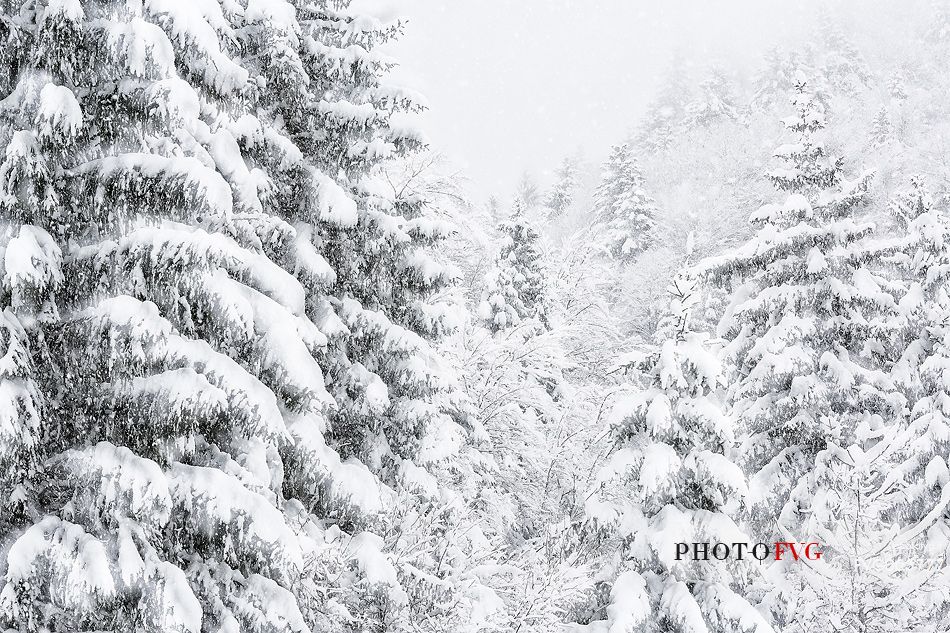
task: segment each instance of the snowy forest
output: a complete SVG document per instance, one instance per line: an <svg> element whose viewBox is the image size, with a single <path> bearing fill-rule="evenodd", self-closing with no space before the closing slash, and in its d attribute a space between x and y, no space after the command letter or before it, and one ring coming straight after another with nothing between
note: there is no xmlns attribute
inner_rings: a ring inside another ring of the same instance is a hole
<svg viewBox="0 0 950 633"><path fill-rule="evenodd" d="M644 115L595 162L578 153L552 159L548 180L525 173L514 190L472 192L463 174L418 125L425 97L392 81L387 44L405 35L402 21L377 18L347 0L0 0L0 630L15 632L322 633L945 633L950 626L950 5L939 1L877 43L853 35L833 10L813 14L806 38L755 59L755 73L673 55ZM777 542L814 544L821 556L772 556ZM693 555L698 544L731 546L730 556ZM771 548L765 559L734 551L760 542Z"/></svg>

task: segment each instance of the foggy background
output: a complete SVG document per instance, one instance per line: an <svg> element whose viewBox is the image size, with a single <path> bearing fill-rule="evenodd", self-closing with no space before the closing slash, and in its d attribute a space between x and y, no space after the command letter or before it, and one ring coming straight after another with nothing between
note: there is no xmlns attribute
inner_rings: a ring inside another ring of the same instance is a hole
<svg viewBox="0 0 950 633"><path fill-rule="evenodd" d="M694 68L716 61L735 71L754 70L769 47L797 42L816 13L829 11L857 42L898 38L908 13L928 8L926 0L898 3L849 1L845 2L744 0L726 2L619 0L357 0L354 6L366 8L384 20L402 16L407 22L404 36L386 49L401 63L392 80L424 94L431 109L423 116L422 128L432 142L471 178L470 189L477 198L509 192L526 169L545 182L561 157L581 151L586 159L597 162L637 124L674 52L680 52ZM864 48L869 57L888 50Z"/></svg>

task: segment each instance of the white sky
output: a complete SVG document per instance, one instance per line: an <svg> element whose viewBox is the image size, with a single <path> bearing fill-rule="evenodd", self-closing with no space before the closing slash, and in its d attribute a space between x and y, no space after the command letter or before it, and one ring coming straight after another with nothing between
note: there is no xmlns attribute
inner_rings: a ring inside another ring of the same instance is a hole
<svg viewBox="0 0 950 633"><path fill-rule="evenodd" d="M682 50L695 65L718 59L730 66L756 64L766 48L794 36L807 11L813 13L818 0L799 2L771 0L356 0L354 4L386 19L399 15L408 20L405 36L388 50L402 65L392 79L425 94L431 108L421 122L433 145L468 173L478 197L509 193L524 170L543 176L565 156L581 149L588 158L602 160L611 144L620 141L642 113L673 51Z"/></svg>

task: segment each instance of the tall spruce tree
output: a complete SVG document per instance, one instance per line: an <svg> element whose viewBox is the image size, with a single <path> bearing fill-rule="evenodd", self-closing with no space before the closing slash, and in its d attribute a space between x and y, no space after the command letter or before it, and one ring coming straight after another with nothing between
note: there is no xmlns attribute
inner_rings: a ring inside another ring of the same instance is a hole
<svg viewBox="0 0 950 633"><path fill-rule="evenodd" d="M945 285L948 264L948 224L917 177L909 190L898 195L892 206L899 236L879 241L879 252L884 254L884 265L878 264L898 301L891 350L896 355L885 365L895 386L906 400L906 406L892 406L892 414L877 419L870 416L855 428L854 442L848 447L833 445L818 454L814 469L793 494L808 505L807 533L817 535L824 550L822 558L802 566L790 561L773 572L776 588L766 600L773 610L785 612L786 628L828 623L836 629L886 633L896 629L946 629L950 597L946 551L948 540L946 506L950 498L947 464L947 420L939 404L943 397L945 357L942 338L948 306Z"/></svg>
<svg viewBox="0 0 950 633"><path fill-rule="evenodd" d="M878 148L886 145L894 139L894 129L886 106L882 106L878 111L871 123L871 127L868 134L868 142L871 147Z"/></svg>
<svg viewBox="0 0 950 633"><path fill-rule="evenodd" d="M820 61L819 69L828 85L830 90L838 94L853 94L869 86L873 79L869 66L855 44L844 34L827 11L822 11L819 35L820 39Z"/></svg>
<svg viewBox="0 0 950 633"><path fill-rule="evenodd" d="M724 378L721 366L705 335L690 330L690 310L698 299L695 281L683 275L671 284L672 308L663 330L667 338L635 364L644 379L644 387L619 400L614 410L612 428L617 448L600 472L587 502L588 516L594 527L607 538L615 553L600 579L611 585L606 630L615 633L675 631L743 631L764 633L772 630L763 617L741 594L750 587L751 556L729 558L678 556L676 543L735 543L749 540L732 519L744 501L747 489L744 474L732 460L735 435L719 398Z"/></svg>
<svg viewBox="0 0 950 633"><path fill-rule="evenodd" d="M949 332L950 297L946 285L950 277L950 227L944 210L935 203L920 177L914 177L909 189L898 194L891 207L903 235L892 240L890 246L893 252L889 258L901 286L899 307L903 329L898 346L902 352L892 368L893 379L907 395L909 415L906 444L898 449L898 456L905 461L900 465L903 508L900 512L906 520L922 519L939 503L944 485L934 486L933 477L926 476L927 469L943 471L939 461L945 461L950 450L950 416L946 410L950 391L946 371L950 364L947 336ZM946 518L942 515L934 519L945 526L930 533L935 538L950 537L950 525L945 524ZM939 540L930 549L940 552L943 541Z"/></svg>
<svg viewBox="0 0 950 633"><path fill-rule="evenodd" d="M630 260L645 250L653 243L657 211L655 202L644 190L644 181L631 146L626 143L612 147L610 156L603 166L600 183L595 193L594 210L596 215L595 230L601 237L608 251L618 259Z"/></svg>
<svg viewBox="0 0 950 633"><path fill-rule="evenodd" d="M892 377L908 398L907 415L888 433L881 487L888 532L876 548L889 561L891 585L883 596L890 599L884 613L898 613L911 626L922 619L933 623L950 621L950 592L946 590L950 567L947 550L950 539L950 471L946 465L950 451L950 384L947 371L950 367L950 296L946 290L950 274L950 228L945 207L936 203L920 177L913 177L909 188L896 196L891 206L900 234L888 242L889 262L897 279L902 336L897 340L901 354L892 367Z"/></svg>
<svg viewBox="0 0 950 633"><path fill-rule="evenodd" d="M708 70L708 75L699 83L699 95L685 106L686 125L691 127L700 126L707 126L715 122L724 121L734 121L741 117L733 87L733 81L721 67L713 67Z"/></svg>
<svg viewBox="0 0 950 633"><path fill-rule="evenodd" d="M563 159L555 172L555 183L546 196L545 204L550 210L550 218L560 217L574 201L579 185L579 167L580 159L576 156L568 156Z"/></svg>
<svg viewBox="0 0 950 633"><path fill-rule="evenodd" d="M663 75L663 82L643 117L636 135L636 144L638 148L651 153L667 150L673 143L682 127L692 90L688 80L685 58L680 54L676 54L671 61L668 69Z"/></svg>
<svg viewBox="0 0 950 633"><path fill-rule="evenodd" d="M885 365L906 406L892 406L892 414L878 418L870 416L855 428L854 442L847 448L833 444L818 454L814 469L793 494L808 511L806 532L819 537L824 551L823 558L803 566L791 562L774 572L776 590L766 599L774 611L784 611L787 628L828 623L836 629L875 632L947 628L950 602L947 550L948 534L946 506L950 498L947 452L947 422L941 403L946 391L944 377L946 362L943 338L948 305L945 285L950 263L947 246L948 228L946 217L937 208L917 177L908 191L900 193L892 206L899 236L878 242L886 265L880 267L898 301L891 350L897 356Z"/></svg>
<svg viewBox="0 0 950 633"><path fill-rule="evenodd" d="M826 123L823 110L800 82L793 102L798 112L783 121L795 139L775 150L786 165L768 174L777 188L790 194L784 204L768 204L751 216L759 231L748 243L731 253L704 261L698 268L713 281L733 291L733 302L719 326L727 341L726 354L734 365L735 377L730 392L732 410L748 436L744 453L753 476L754 526L759 530L775 530L777 520L789 518L801 509L788 504L790 490L811 470L815 455L831 443L850 444L859 420L890 411L889 382L879 366L890 332L885 318L894 312L894 299L883 288L886 284L865 266L877 253L865 240L873 227L854 218L867 200L868 174L851 183L843 181L843 160L828 155L818 135Z"/></svg>
<svg viewBox="0 0 950 633"><path fill-rule="evenodd" d="M520 213L527 213L532 211L543 202L543 196L540 188L534 178L526 171L522 175L517 185L515 195L515 204L520 206Z"/></svg>
<svg viewBox="0 0 950 633"><path fill-rule="evenodd" d="M704 261L698 269L715 283L732 291L733 300L719 327L726 342L725 354L733 367L729 397L730 410L744 434L744 466L750 474L750 528L758 540L821 540L836 521L846 521L849 506L831 502L845 498L859 474L858 459L840 469L835 458L854 446L860 451L872 449L868 440L901 410L904 401L886 371L895 325L896 305L887 282L878 274L880 250L866 239L874 227L856 218L868 200L869 174L847 183L843 177L843 160L827 155L819 135L825 124L824 111L802 83L797 84L793 102L797 112L783 121L795 138L775 152L786 164L768 174L777 188L790 194L784 204L768 204L751 216L759 231L748 243L731 253ZM804 620L800 599L789 599L788 589L803 581L803 567L777 563L772 570L772 592L764 600L777 627L812 626L819 620ZM847 560L844 549L836 560Z"/></svg>
<svg viewBox="0 0 950 633"><path fill-rule="evenodd" d="M950 3L945 0L933 0L930 4L930 13L929 18L926 22L926 26L924 36L930 42L939 46L944 44L950 40Z"/></svg>
<svg viewBox="0 0 950 633"><path fill-rule="evenodd" d="M763 111L769 110L780 105L784 106L788 93L793 90L799 74L806 70L803 66L804 62L800 55L797 51L785 51L778 47L773 47L766 52L762 61L762 66L755 74L752 80L753 94L751 104L753 109Z"/></svg>
<svg viewBox="0 0 950 633"><path fill-rule="evenodd" d="M522 200L516 198L511 218L499 224L498 230L500 244L493 266L486 275L486 285L478 313L492 331L500 331L526 324L529 328L546 326L546 299L542 253L540 249L540 235L526 216L526 209Z"/></svg>
<svg viewBox="0 0 950 633"><path fill-rule="evenodd" d="M445 228L426 216L422 199L383 196L375 178L381 164L422 147L421 136L396 118L419 109L415 97L381 82L391 63L375 49L400 29L348 11L347 2L104 2L6 0L0 6L2 36L0 206L3 213L2 332L1 531L0 623L19 630L254 631L407 631L424 614L435 631L466 622L467 594L455 583L465 539L445 547L453 523L444 485L463 473L454 457L467 435L453 385L431 344L449 327L450 309L432 299L453 275L427 252Z"/></svg>
<svg viewBox="0 0 950 633"><path fill-rule="evenodd" d="M903 69L897 68L889 77L887 86L888 94L893 101L899 103L907 100L908 97L906 83L906 78Z"/></svg>

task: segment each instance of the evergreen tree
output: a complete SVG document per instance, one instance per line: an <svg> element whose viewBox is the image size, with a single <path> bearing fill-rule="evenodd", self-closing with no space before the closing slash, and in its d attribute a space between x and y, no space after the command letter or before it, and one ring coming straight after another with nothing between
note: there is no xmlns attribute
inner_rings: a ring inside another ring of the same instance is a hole
<svg viewBox="0 0 950 633"><path fill-rule="evenodd" d="M868 136L868 141L871 146L877 148L887 144L894 138L894 131L887 108L883 105L873 119Z"/></svg>
<svg viewBox="0 0 950 633"><path fill-rule="evenodd" d="M826 202L823 195L841 183L844 159L828 156L819 133L825 126L825 109L807 90L805 81L799 80L796 84L792 103L797 112L781 121L786 129L796 135L794 142L782 145L775 150L774 155L784 161L787 166L773 170L766 174L775 187L782 191L803 196L811 206ZM769 222L771 217L765 217L763 222ZM795 219L793 211L792 217L784 222ZM856 196L864 190L855 192Z"/></svg>
<svg viewBox="0 0 950 633"><path fill-rule="evenodd" d="M546 325L545 306L545 285L539 235L525 216L525 209L521 200L516 198L511 219L501 223L498 228L500 242L494 265L486 277L486 285L479 311L480 316L492 331L505 330L529 321L542 325Z"/></svg>
<svg viewBox="0 0 950 633"><path fill-rule="evenodd" d="M731 79L721 68L715 67L710 70L708 75L699 85L699 95L685 106L685 115L686 125L692 127L702 127L718 121L734 121L739 119L740 114L733 88Z"/></svg>
<svg viewBox="0 0 950 633"><path fill-rule="evenodd" d="M486 211L490 219L493 220L493 223L497 223L501 216L502 211L502 207L501 203L495 195L490 195L486 205Z"/></svg>
<svg viewBox="0 0 950 633"><path fill-rule="evenodd" d="M531 211L541 204L543 198L539 186L528 172L522 174L518 183L515 194L515 203L520 205L520 213L527 213Z"/></svg>
<svg viewBox="0 0 950 633"><path fill-rule="evenodd" d="M841 630L886 632L898 627L909 630L947 626L949 600L947 547L949 534L946 507L950 494L947 464L948 428L944 411L946 356L943 339L948 305L945 284L950 264L947 240L950 235L945 215L938 210L918 177L913 179L911 189L900 194L892 205L900 236L884 240L880 251L888 254L886 271L898 302L894 350L900 353L890 368L890 376L908 403L881 421L871 418L856 429L855 443L845 449L833 445L818 455L813 473L800 485L796 495L810 506L809 533L818 534L825 549L823 559L795 570L798 582L787 584L773 597L801 623L829 622Z"/></svg>
<svg viewBox="0 0 950 633"><path fill-rule="evenodd" d="M945 345L950 309L950 298L945 285L950 276L950 228L946 215L935 203L920 177L914 177L908 190L898 194L891 207L901 235L892 239L888 245L893 254L888 259L896 274L900 297L899 308L903 326L898 345L901 352L891 371L895 381L907 395L910 414L909 445L900 449L900 454L909 461L902 466L904 479L913 486L907 493L908 506L902 513L909 518L922 518L935 504L940 491L921 484L926 479L923 475L929 463L936 458L944 459L950 449L950 423L944 410L949 385L945 384L945 368L947 364L947 351Z"/></svg>
<svg viewBox="0 0 950 633"><path fill-rule="evenodd" d="M891 98L896 101L899 102L905 101L908 97L906 90L906 83L904 74L901 70L896 70L889 79L888 84L888 92Z"/></svg>
<svg viewBox="0 0 950 633"><path fill-rule="evenodd" d="M595 193L594 201L596 218L595 230L603 236L608 250L618 259L631 259L647 249L653 241L657 211L655 202L644 192L644 181L631 147L626 144L613 146L610 156L603 166L600 183Z"/></svg>
<svg viewBox="0 0 950 633"><path fill-rule="evenodd" d="M932 526L929 520L907 522L893 502L904 495L907 486L939 488L946 482L946 468L929 467L925 478L914 484L895 473L896 451L900 451L906 439L904 426L887 420L883 425L871 430L874 437L846 448L833 444L818 454L813 472L803 481L797 500L808 505L803 531L819 544L821 557L816 560L796 561L788 554L770 570L774 588L765 603L774 613L780 613L785 630L811 630L828 625L834 630L886 633L896 630L943 630L947 625L948 599L945 538L941 537L945 549L932 549L923 535Z"/></svg>
<svg viewBox="0 0 950 633"><path fill-rule="evenodd" d="M949 561L946 554L950 538L950 513L945 509L950 492L947 458L950 453L950 415L947 410L950 394L947 371L950 366L950 299L946 287L950 274L950 225L945 211L935 203L920 177L913 177L909 190L899 193L891 206L900 232L889 244L892 254L889 261L897 274L900 300L899 307L903 329L899 344L902 353L893 366L892 377L908 398L907 424L898 425L887 454L883 500L887 502L887 517L899 531L890 533L881 545L882 552L903 558L922 579L905 603L930 616L932 622L948 617L950 594L945 590Z"/></svg>
<svg viewBox="0 0 950 633"><path fill-rule="evenodd" d="M950 4L945 0L933 0L931 3L931 9L929 18L926 22L927 26L924 36L930 42L940 45L950 40Z"/></svg>
<svg viewBox="0 0 950 633"><path fill-rule="evenodd" d="M784 51L777 47L773 47L765 53L762 66L753 77L753 94L751 104L752 108L761 111L766 111L778 105L784 105L787 94L792 91L800 74L807 71L804 66L804 62L796 51Z"/></svg>
<svg viewBox="0 0 950 633"><path fill-rule="evenodd" d="M427 252L446 230L426 215L422 198L380 195L376 175L384 162L422 147L421 137L392 116L420 109L412 95L381 82L390 63L374 49L400 31L349 11L346 2L131 3L52 1L2 4L2 85L0 199L3 215L3 343L2 525L0 622L17 630L256 631L405 631L424 613L434 627L450 629L465 621L473 599L454 579L464 561L461 538L446 556L455 506L438 502L464 470L456 455L468 431L452 377L447 375L432 345L450 326L450 309L433 299L454 275Z"/></svg>
<svg viewBox="0 0 950 633"><path fill-rule="evenodd" d="M551 218L560 216L573 203L579 184L579 160L575 157L565 157L555 172L555 183L547 195L545 203L550 210Z"/></svg>
<svg viewBox="0 0 950 633"><path fill-rule="evenodd" d="M839 94L853 94L869 86L873 78L869 67L863 56L852 41L839 29L829 14L825 13L821 18L820 32L821 63L819 68L830 91Z"/></svg>
<svg viewBox="0 0 950 633"><path fill-rule="evenodd" d="M865 239L874 227L855 218L867 202L868 174L851 183L843 180L843 161L827 155L818 136L824 126L824 111L802 84L797 85L796 114L783 121L796 138L775 152L787 165L768 174L778 188L791 194L783 205L766 204L751 218L760 228L751 241L730 254L706 260L699 269L716 283L733 291L733 301L720 325L720 332L728 340L725 351L735 370L729 394L730 411L743 431L744 466L750 474L750 527L759 540L769 540L777 533L795 541L821 540L834 521L846 521L847 504L832 508L834 499L844 499L858 474L856 461L848 471L830 466L836 457L856 443L858 451L871 448L863 442L901 409L903 401L885 370L896 307L887 282L873 271L881 252ZM803 579L803 566L777 563L771 571L773 594L764 598L778 627L814 626L785 592ZM827 583L815 589L819 592L833 590Z"/></svg>
<svg viewBox="0 0 950 633"><path fill-rule="evenodd" d="M818 454L814 469L793 494L801 505L809 507L806 532L820 537L824 556L804 567L792 564L774 575L778 589L770 598L773 608L794 614L792 621L807 626L829 621L837 629L874 632L947 626L950 597L946 554L949 534L945 506L950 494L945 456L948 450L946 417L940 405L946 391L943 378L946 362L941 336L949 304L944 286L950 261L947 247L948 225L917 177L908 191L900 194L892 206L901 236L884 240L879 250L884 254L892 292L898 299L894 350L900 354L890 367L890 377L908 403L894 396L894 414L878 419L870 417L855 429L854 443L846 448L834 445Z"/></svg>
<svg viewBox="0 0 950 633"><path fill-rule="evenodd" d="M748 586L751 557L701 560L676 556L676 542L732 543L747 540L732 518L746 496L746 480L740 468L730 460L735 436L729 420L724 414L718 397L724 378L721 367L705 335L690 331L689 311L697 299L695 281L680 276L671 287L672 313L664 329L669 336L636 364L645 381L645 387L618 401L614 411L612 430L617 448L600 472L586 504L592 524L616 546L616 554L601 576L612 585L606 615L608 631L772 631L765 619L741 595Z"/></svg>
<svg viewBox="0 0 950 633"><path fill-rule="evenodd" d="M685 59L680 55L675 55L668 69L663 75L663 83L648 108L640 124L636 137L636 147L651 153L667 150L672 144L678 131L682 126L686 113L686 106L690 99L691 91L685 67Z"/></svg>

